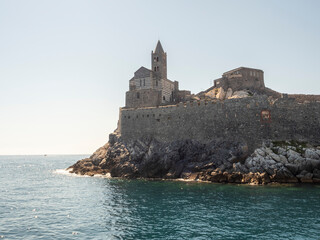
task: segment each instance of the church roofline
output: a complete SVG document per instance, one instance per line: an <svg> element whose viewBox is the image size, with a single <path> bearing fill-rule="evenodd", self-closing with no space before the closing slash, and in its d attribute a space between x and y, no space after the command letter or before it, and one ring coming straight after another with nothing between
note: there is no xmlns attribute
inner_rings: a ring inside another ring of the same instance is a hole
<svg viewBox="0 0 320 240"><path fill-rule="evenodd" d="M259 69L244 67L240 67L233 69L223 73L223 75L233 72L239 70L246 69L259 71L263 72L263 70Z"/></svg>

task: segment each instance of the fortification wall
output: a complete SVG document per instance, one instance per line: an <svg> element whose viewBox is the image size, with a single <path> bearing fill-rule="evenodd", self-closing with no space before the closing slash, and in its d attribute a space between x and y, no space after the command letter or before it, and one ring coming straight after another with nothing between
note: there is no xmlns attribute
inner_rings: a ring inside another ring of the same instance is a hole
<svg viewBox="0 0 320 240"><path fill-rule="evenodd" d="M300 104L289 98L283 99L279 99L274 102L269 102L266 96L256 96L242 99L232 99L223 101L197 102L183 104L179 103L178 105L136 109L120 109L120 116L119 127L123 140L127 140L148 137L152 137L163 142L167 142L182 139L195 139L205 143L214 139L237 141L246 141L250 149L260 146L263 140L267 139L280 140L296 140L319 144L320 142L320 102L315 102Z"/></svg>

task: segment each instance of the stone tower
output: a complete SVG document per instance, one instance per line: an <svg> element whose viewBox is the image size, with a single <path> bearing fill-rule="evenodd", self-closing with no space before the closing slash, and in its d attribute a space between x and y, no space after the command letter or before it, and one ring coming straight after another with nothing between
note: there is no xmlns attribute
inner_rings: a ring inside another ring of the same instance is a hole
<svg viewBox="0 0 320 240"><path fill-rule="evenodd" d="M152 68L152 69L157 76L158 77L161 79L167 79L167 55L164 51L160 42L159 40L158 42L154 52L153 50L151 56Z"/></svg>

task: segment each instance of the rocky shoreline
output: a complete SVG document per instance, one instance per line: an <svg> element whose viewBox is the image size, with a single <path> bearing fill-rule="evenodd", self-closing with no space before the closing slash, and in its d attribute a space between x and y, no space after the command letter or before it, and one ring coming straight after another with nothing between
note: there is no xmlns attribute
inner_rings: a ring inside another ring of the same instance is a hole
<svg viewBox="0 0 320 240"><path fill-rule="evenodd" d="M290 183L320 183L320 146L315 147L304 143L289 141L278 142L266 141L263 146L250 153L246 144L238 142L216 141L204 144L194 140L189 140L177 141L169 143L161 143L153 139L138 139L133 141L127 142L122 141L121 136L116 133L110 134L110 141L87 158L79 161L67 169L72 173L91 176L98 175L109 175L112 177L116 177L133 179L137 178L156 179L178 179L224 183L251 184Z"/></svg>

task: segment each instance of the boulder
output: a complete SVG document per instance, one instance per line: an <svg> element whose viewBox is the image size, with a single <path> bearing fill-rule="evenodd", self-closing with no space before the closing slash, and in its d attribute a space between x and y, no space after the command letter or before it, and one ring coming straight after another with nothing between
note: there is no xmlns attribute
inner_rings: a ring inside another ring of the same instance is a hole
<svg viewBox="0 0 320 240"><path fill-rule="evenodd" d="M230 97L230 99L241 98L245 98L249 96L249 93L246 91L237 91L233 93L232 97Z"/></svg>
<svg viewBox="0 0 320 240"><path fill-rule="evenodd" d="M309 172L308 172L305 170L303 171L298 175L297 176L302 183L311 183L314 181L312 180L313 174Z"/></svg>
<svg viewBox="0 0 320 240"><path fill-rule="evenodd" d="M224 100L225 98L226 93L225 92L223 88L221 86L219 89L218 87L218 92L216 96L216 98L220 100Z"/></svg>
<svg viewBox="0 0 320 240"><path fill-rule="evenodd" d="M233 92L231 88L227 88L229 89L227 90L225 98L228 99L232 96Z"/></svg>
<svg viewBox="0 0 320 240"><path fill-rule="evenodd" d="M288 169L283 167L283 168L277 170L276 173L271 176L270 177L270 178L272 182L287 183L294 183L298 182L298 180Z"/></svg>
<svg viewBox="0 0 320 240"><path fill-rule="evenodd" d="M281 162L281 160L280 156L274 153L271 153L270 155L272 158L273 159L277 162Z"/></svg>
<svg viewBox="0 0 320 240"><path fill-rule="evenodd" d="M318 159L320 159L319 155L318 155L316 150L312 149L306 149L305 153L305 157L307 158L320 160Z"/></svg>
<svg viewBox="0 0 320 240"><path fill-rule="evenodd" d="M264 157L265 156L265 152L260 148L257 149L253 152L257 155L255 156L258 156Z"/></svg>

